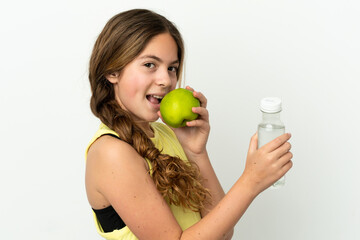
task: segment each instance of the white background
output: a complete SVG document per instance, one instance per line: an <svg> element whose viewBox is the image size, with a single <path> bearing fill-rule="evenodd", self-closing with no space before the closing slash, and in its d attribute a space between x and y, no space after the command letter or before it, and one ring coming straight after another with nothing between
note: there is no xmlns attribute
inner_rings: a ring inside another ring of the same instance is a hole
<svg viewBox="0 0 360 240"><path fill-rule="evenodd" d="M84 1L24 1L1 2L0 11L0 115L0 188L0 239L100 239L96 232L84 187L84 151L99 122L91 113L89 107L90 90L87 78L88 61L94 41L108 19L117 13L132 8L149 8L163 14L176 24L182 33L186 43L186 83L203 92L208 98L212 129L208 147L214 167L225 190L229 189L243 171L249 141L261 117L258 107L261 97L276 96L283 98L282 120L293 137L294 168L288 173L286 186L279 190L266 190L253 203L235 228L234 239L264 240L360 239L360 159L359 155L360 89L360 3L355 0L330 1L320 0L287 1L283 0L213 1Z"/></svg>

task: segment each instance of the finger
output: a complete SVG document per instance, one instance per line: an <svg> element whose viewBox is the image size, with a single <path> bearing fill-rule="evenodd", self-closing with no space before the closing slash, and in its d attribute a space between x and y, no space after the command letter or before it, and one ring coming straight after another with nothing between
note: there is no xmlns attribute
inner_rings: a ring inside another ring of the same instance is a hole
<svg viewBox="0 0 360 240"><path fill-rule="evenodd" d="M253 153L257 150L258 146L258 133L256 132L251 138L248 151L248 154L252 154Z"/></svg>
<svg viewBox="0 0 360 240"><path fill-rule="evenodd" d="M195 90L189 86L184 87L188 90L189 90L193 92Z"/></svg>
<svg viewBox="0 0 360 240"><path fill-rule="evenodd" d="M205 126L205 124L209 125L208 122L202 119L197 119L195 120L186 122L186 126L191 127L200 127Z"/></svg>
<svg viewBox="0 0 360 240"><path fill-rule="evenodd" d="M277 164L279 164L279 166L281 166L282 169L287 163L288 165L288 162L290 162L293 156L294 155L290 152L287 152L287 153L283 155L283 156L279 158Z"/></svg>
<svg viewBox="0 0 360 240"><path fill-rule="evenodd" d="M199 99L201 107L205 107L206 109L207 105L207 98L200 92L195 91L192 87L188 86L186 86L186 89L191 91L193 92L193 96L198 99Z"/></svg>
<svg viewBox="0 0 360 240"><path fill-rule="evenodd" d="M275 156L275 157L279 158L285 154L290 151L291 147L291 144L289 142L285 142L285 143L275 150L274 149L273 153Z"/></svg>
<svg viewBox="0 0 360 240"><path fill-rule="evenodd" d="M193 91L193 96L199 99L200 103L201 103L201 107L202 107L206 108L207 104L207 99L201 92Z"/></svg>
<svg viewBox="0 0 360 240"><path fill-rule="evenodd" d="M264 145L264 149L268 152L272 152L276 149L282 145L290 139L291 135L290 133L286 133L276 138L268 143Z"/></svg>
<svg viewBox="0 0 360 240"><path fill-rule="evenodd" d="M165 123L165 122L162 116L160 111L157 112L157 113L160 119Z"/></svg>
<svg viewBox="0 0 360 240"><path fill-rule="evenodd" d="M291 169L293 165L293 160L292 162L291 160L287 162L281 169L281 174L284 175Z"/></svg>
<svg viewBox="0 0 360 240"><path fill-rule="evenodd" d="M206 121L210 120L209 119L209 114L207 109L202 107L194 107L193 106L192 111L195 113L199 114L200 118Z"/></svg>

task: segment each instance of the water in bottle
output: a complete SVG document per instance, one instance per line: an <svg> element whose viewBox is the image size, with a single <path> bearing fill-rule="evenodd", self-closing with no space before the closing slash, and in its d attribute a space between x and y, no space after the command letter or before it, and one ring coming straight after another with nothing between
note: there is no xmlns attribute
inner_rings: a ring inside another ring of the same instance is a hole
<svg viewBox="0 0 360 240"><path fill-rule="evenodd" d="M280 113L282 109L281 98L270 97L268 98L263 98L261 101L260 108L262 112L262 120L258 127L258 149L264 145L279 136L285 133L285 128L284 124L280 121ZM271 186L277 188L285 185L285 176L284 176Z"/></svg>

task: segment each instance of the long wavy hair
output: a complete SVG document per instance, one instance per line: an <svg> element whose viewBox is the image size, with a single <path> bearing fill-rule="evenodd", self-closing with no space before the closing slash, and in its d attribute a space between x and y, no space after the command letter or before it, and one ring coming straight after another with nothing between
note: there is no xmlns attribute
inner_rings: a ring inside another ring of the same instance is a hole
<svg viewBox="0 0 360 240"><path fill-rule="evenodd" d="M90 104L93 114L97 117L106 125L119 134L120 139L128 143L144 158L148 159L152 166L152 178L158 190L162 195L166 199L172 204L196 211L202 210L207 202L209 202L210 194L208 190L202 186L202 179L197 165L191 162L187 163L177 157L164 154L159 150L145 133L133 120L130 114L120 107L119 103L115 99L115 94L113 85L104 77L115 72L120 72L143 51L149 41L155 36L162 33L169 33L173 38L177 45L179 65L177 76L179 82L182 74L184 55L184 45L181 35L173 23L157 13L143 9L134 9L116 15L109 20L95 42L89 65L89 78L92 94Z"/></svg>

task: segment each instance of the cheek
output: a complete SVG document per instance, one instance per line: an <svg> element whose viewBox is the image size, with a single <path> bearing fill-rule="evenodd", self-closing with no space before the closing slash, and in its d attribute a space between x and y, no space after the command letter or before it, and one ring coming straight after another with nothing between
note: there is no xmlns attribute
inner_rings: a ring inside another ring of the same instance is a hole
<svg viewBox="0 0 360 240"><path fill-rule="evenodd" d="M172 79L171 90L173 90L177 87L176 86L180 85L178 83L180 82L175 78L173 81Z"/></svg>
<svg viewBox="0 0 360 240"><path fill-rule="evenodd" d="M131 77L133 78L129 78L122 82L122 83L120 86L121 89L124 97L128 98L132 98L136 96L138 94L142 84L141 83L140 79L136 77Z"/></svg>

